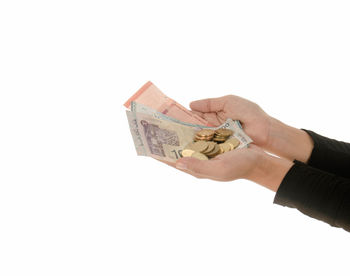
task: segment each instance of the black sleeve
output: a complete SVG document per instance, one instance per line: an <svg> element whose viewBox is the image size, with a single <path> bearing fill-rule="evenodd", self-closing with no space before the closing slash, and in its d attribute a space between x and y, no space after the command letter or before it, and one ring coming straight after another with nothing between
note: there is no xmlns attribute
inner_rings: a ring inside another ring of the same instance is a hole
<svg viewBox="0 0 350 276"><path fill-rule="evenodd" d="M309 134L314 142L314 147L308 162L308 165L343 177L350 178L350 143L346 143L325 137L308 130L302 129Z"/></svg>
<svg viewBox="0 0 350 276"><path fill-rule="evenodd" d="M320 170L295 160L293 165L282 181L274 199L274 203L292 208L296 208L303 213L309 216L325 222L335 227L340 227L350 232L350 179L344 178L331 173Z"/></svg>

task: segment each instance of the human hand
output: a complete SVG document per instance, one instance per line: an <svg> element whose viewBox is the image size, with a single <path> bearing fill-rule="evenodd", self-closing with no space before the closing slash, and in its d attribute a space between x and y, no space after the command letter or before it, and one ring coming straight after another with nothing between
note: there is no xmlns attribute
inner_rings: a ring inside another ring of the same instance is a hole
<svg viewBox="0 0 350 276"><path fill-rule="evenodd" d="M312 139L305 131L287 125L265 113L258 105L250 101L240 97L232 95L222 96L224 97L206 99L192 102L190 106L193 112L205 119L210 123L217 126L225 122L227 118L240 121L246 134L250 136L255 144L267 151L290 160L298 160L303 162L307 162L314 146Z"/></svg>
<svg viewBox="0 0 350 276"><path fill-rule="evenodd" d="M198 178L206 178L219 181L229 181L242 178L249 179L260 162L262 161L264 152L258 147L252 144L249 148L244 148L231 151L221 154L210 160L201 160L191 157L185 157L176 161L176 168L186 172Z"/></svg>
<svg viewBox="0 0 350 276"><path fill-rule="evenodd" d="M240 121L244 130L253 140L256 145L264 147L269 143L269 132L271 121L271 117L267 114L256 104L250 101L240 97L232 95L228 95L217 98L213 98L195 101L190 104L192 111L215 126L217 126L225 122L229 118Z"/></svg>
<svg viewBox="0 0 350 276"><path fill-rule="evenodd" d="M248 148L238 149L221 154L210 160L200 160L190 157L185 157L178 160L175 164L176 168L192 175L198 178L206 178L218 181L230 181L240 179L246 179L257 183L273 191L277 191L282 180L293 164L291 161L279 158L269 155L252 143Z"/></svg>

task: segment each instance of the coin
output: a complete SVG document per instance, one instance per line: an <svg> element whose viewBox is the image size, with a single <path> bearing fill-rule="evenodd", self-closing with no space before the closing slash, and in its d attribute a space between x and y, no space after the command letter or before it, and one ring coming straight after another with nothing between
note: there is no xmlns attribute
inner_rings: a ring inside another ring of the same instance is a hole
<svg viewBox="0 0 350 276"><path fill-rule="evenodd" d="M208 142L208 148L203 152L202 153L206 155L211 152L214 148L216 144L215 142Z"/></svg>
<svg viewBox="0 0 350 276"><path fill-rule="evenodd" d="M233 137L229 139L225 142L231 144L232 144L234 150L236 148L240 145L240 141L236 138Z"/></svg>
<svg viewBox="0 0 350 276"><path fill-rule="evenodd" d="M210 152L206 154L208 157L212 158L221 153L221 152L220 148L218 144L215 144L214 149Z"/></svg>
<svg viewBox="0 0 350 276"><path fill-rule="evenodd" d="M214 136L213 141L218 142L225 142L226 140L226 138L221 138L215 137Z"/></svg>
<svg viewBox="0 0 350 276"><path fill-rule="evenodd" d="M200 152L200 153L204 151L208 148L208 143L204 141L199 141L194 143L193 142L192 150L197 151L195 152Z"/></svg>
<svg viewBox="0 0 350 276"><path fill-rule="evenodd" d="M231 149L230 145L225 143L223 143L219 145L223 152L224 153L230 151Z"/></svg>
<svg viewBox="0 0 350 276"><path fill-rule="evenodd" d="M196 135L194 139L195 141L199 141L201 140L206 141L210 141L212 140L214 136L198 136Z"/></svg>
<svg viewBox="0 0 350 276"><path fill-rule="evenodd" d="M214 136L215 132L214 130L208 129L203 129L201 130L196 133L196 136Z"/></svg>
<svg viewBox="0 0 350 276"><path fill-rule="evenodd" d="M229 151L230 151L234 149L233 144L229 143L227 143L227 141L224 143L222 144L226 144L230 147Z"/></svg>
<svg viewBox="0 0 350 276"><path fill-rule="evenodd" d="M220 135L226 137L228 137L232 135L233 133L233 131L229 129L226 129L223 128L215 130L215 134Z"/></svg>
<svg viewBox="0 0 350 276"><path fill-rule="evenodd" d="M191 157L201 160L208 160L208 157L207 156L203 154L198 152L194 152Z"/></svg>
<svg viewBox="0 0 350 276"><path fill-rule="evenodd" d="M238 147L240 143L238 139L233 137L229 138L234 132L232 130L228 129L221 128L216 130L210 129L202 129L196 132L193 138L194 141L190 143L183 149L182 154L183 157L193 157L197 158L201 160L206 160L214 157L218 155L232 150Z"/></svg>
<svg viewBox="0 0 350 276"><path fill-rule="evenodd" d="M190 149L184 149L183 151L182 149L181 155L184 157L191 157L192 155L195 151Z"/></svg>
<svg viewBox="0 0 350 276"><path fill-rule="evenodd" d="M217 138L222 138L226 139L230 136L219 135L221 134L214 134L216 135L213 137Z"/></svg>

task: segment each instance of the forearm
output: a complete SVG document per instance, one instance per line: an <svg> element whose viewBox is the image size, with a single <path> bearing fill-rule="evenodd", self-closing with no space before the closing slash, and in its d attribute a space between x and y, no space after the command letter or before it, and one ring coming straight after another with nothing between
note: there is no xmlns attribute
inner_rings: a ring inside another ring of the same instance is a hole
<svg viewBox="0 0 350 276"><path fill-rule="evenodd" d="M350 180L312 167L296 160L293 165L284 178L275 196L274 203L292 208L296 208L301 212L309 216L326 222L333 226L341 227L350 232Z"/></svg>
<svg viewBox="0 0 350 276"><path fill-rule="evenodd" d="M309 216L326 222L333 226L341 227L350 232L350 180L316 169L298 161L292 162L286 159L279 158L266 154L261 156L258 164L246 178L276 192L274 203L292 208L296 208L303 213Z"/></svg>
<svg viewBox="0 0 350 276"><path fill-rule="evenodd" d="M285 158L291 161L296 160L306 163L310 156L314 146L312 138L304 131L287 125L278 120L274 118L271 118L269 130L268 141L265 147L264 146L265 150L274 154Z"/></svg>
<svg viewBox="0 0 350 276"><path fill-rule="evenodd" d="M350 143L339 141L325 137L314 132L309 130L304 130L312 139L314 143L314 147L308 163L310 166L350 179L350 172L349 168L350 162Z"/></svg>

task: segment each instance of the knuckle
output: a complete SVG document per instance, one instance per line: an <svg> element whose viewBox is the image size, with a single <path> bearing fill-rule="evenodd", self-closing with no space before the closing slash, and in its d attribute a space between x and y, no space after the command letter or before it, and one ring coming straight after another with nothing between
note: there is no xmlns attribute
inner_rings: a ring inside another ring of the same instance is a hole
<svg viewBox="0 0 350 276"><path fill-rule="evenodd" d="M206 103L207 105L207 110L209 110L210 112L212 104L212 99L208 99Z"/></svg>

